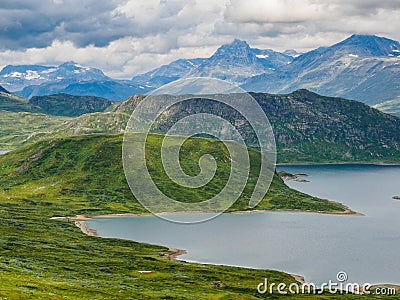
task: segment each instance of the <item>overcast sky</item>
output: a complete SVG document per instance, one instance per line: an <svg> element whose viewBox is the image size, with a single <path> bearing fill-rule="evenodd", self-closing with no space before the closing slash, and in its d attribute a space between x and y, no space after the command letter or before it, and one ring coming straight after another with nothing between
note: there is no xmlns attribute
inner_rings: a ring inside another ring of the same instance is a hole
<svg viewBox="0 0 400 300"><path fill-rule="evenodd" d="M295 49L299 51L305 51L324 45L336 43L354 33L374 34L400 40L400 0L144 0L0 0L0 67L10 64L41 64L50 65L72 60L84 65L101 68L109 76L120 78L128 78L179 58L209 57L221 44L230 42L235 38L246 40L252 47L267 48L276 50Z"/></svg>

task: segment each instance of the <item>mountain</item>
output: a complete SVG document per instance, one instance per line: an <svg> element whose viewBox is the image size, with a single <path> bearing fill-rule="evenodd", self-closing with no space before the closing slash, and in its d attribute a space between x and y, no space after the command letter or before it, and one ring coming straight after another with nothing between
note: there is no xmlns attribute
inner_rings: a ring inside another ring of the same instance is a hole
<svg viewBox="0 0 400 300"><path fill-rule="evenodd" d="M287 93L298 89L305 88L329 96L338 96L361 101L368 104L374 104L395 99L400 95L400 42L381 37L364 35L354 35L343 41L330 47L322 47L304 54L294 59L291 64L281 67L275 73L264 74L248 79L242 87L249 91L260 92Z"/></svg>
<svg viewBox="0 0 400 300"><path fill-rule="evenodd" d="M113 102L109 100L103 98L91 96L80 96L65 94L55 94L57 95L41 96L35 96L30 99L29 103L35 106L40 108L42 112L49 115L74 117L89 113L99 112L103 111L107 108L113 104Z"/></svg>
<svg viewBox="0 0 400 300"><path fill-rule="evenodd" d="M232 43L221 46L211 57L205 60L196 68L191 71L188 75L190 77L212 77L238 83L249 77L273 71L292 62L293 57L271 50L261 50L256 48L252 48L244 41L236 39Z"/></svg>
<svg viewBox="0 0 400 300"><path fill-rule="evenodd" d="M114 102L104 98L92 96L81 96L66 94L58 94L46 96L35 96L30 99L27 99L13 94L0 92L0 110L4 111L13 112L39 113L56 116L65 116L74 117L89 113L100 112L105 111L107 108L112 106Z"/></svg>
<svg viewBox="0 0 400 300"><path fill-rule="evenodd" d="M377 110L359 102L338 98L326 97L304 90L300 90L286 95L275 95L256 92L253 96L263 109L271 122L275 135L278 153L278 159L279 163L302 162L400 162L400 119ZM53 117L47 121L53 125L47 127L43 117L20 113L10 114L9 121L14 117L16 126L21 134L30 138L16 140L8 125L0 133L0 139L9 147L4 149L12 149L17 146L48 137L58 137L82 134L105 133L119 133L124 131L130 115L137 105L144 99L146 95L136 95L121 102L114 103L100 112L81 115L77 118ZM166 132L171 124L180 118L192 113L206 112L218 115L228 120L233 124L245 124L240 127L250 146L254 142L252 133L237 113L228 107L223 107L200 99L173 106L166 114L161 117L157 125L157 132ZM45 109L38 106L33 106L41 110ZM27 120L32 119L30 123L19 119ZM236 95L226 95L226 97L233 97Z"/></svg>
<svg viewBox="0 0 400 300"><path fill-rule="evenodd" d="M42 66L7 66L0 73L0 82L6 89L26 98L36 96L63 93L101 97L116 101L120 101L135 94L148 93L161 86L181 78L204 76L227 80L241 85L246 90L256 92L281 93L289 93L299 89L307 89L320 94L356 100L372 105L398 99L400 94L400 43L383 37L364 35L353 35L345 40L329 47L322 47L303 54L289 49L282 53L271 50L264 50L250 47L245 41L235 39L231 44L222 45L210 58L180 59L146 73L135 76L130 80L116 80L106 76L103 72L97 69L83 67L71 61L56 67Z"/></svg>
<svg viewBox="0 0 400 300"><path fill-rule="evenodd" d="M57 92L78 95L89 95L98 97L102 97L114 101L120 101L132 95L142 92L142 89L133 84L129 81L123 80L109 80L101 81L77 82L73 83L62 89Z"/></svg>
<svg viewBox="0 0 400 300"><path fill-rule="evenodd" d="M38 107L32 104L26 99L22 97L6 92L0 92L0 111L19 112L42 112L42 110Z"/></svg>
<svg viewBox="0 0 400 300"><path fill-rule="evenodd" d="M9 65L3 68L0 72L0 83L8 89L13 92L21 90L28 86L32 86L33 85L38 86L44 83L53 82L65 82L84 81L103 80L108 78L101 70L93 68L84 67L72 62L67 62L57 66L24 65L13 66Z"/></svg>
<svg viewBox="0 0 400 300"><path fill-rule="evenodd" d="M138 75L133 77L131 81L135 85L142 89L142 93L148 92L168 83L184 77L191 71L199 66L206 59L200 58L194 59L181 59L174 61L168 65L164 65L151 71L144 74Z"/></svg>
<svg viewBox="0 0 400 300"><path fill-rule="evenodd" d="M274 95L262 93L252 94L269 118L275 134L278 153L278 159L279 163L296 162L375 162L400 162L400 119L383 113L360 102L338 98L326 97L304 90L300 90L286 95ZM157 129L166 132L171 124L177 120L194 113L209 113L217 115L231 121L232 124L243 124L244 122L237 113L228 107L197 99L175 105L160 118ZM137 95L114 105L107 110L129 115L140 101L144 100L145 95ZM249 130L247 136L251 142L251 131ZM234 95L228 95L225 97L234 97ZM244 126L243 130L248 130Z"/></svg>
<svg viewBox="0 0 400 300"><path fill-rule="evenodd" d="M235 39L231 44L222 45L210 58L184 59L180 59L144 74L133 77L131 82L141 88L143 93L150 91L175 80L186 77L210 77L228 80L234 82L241 82L245 79L253 76L259 74L267 73L288 64L293 60L293 56L271 50L263 50L255 48L251 48L245 41Z"/></svg>
<svg viewBox="0 0 400 300"><path fill-rule="evenodd" d="M115 80L105 75L101 70L82 66L73 62L67 62L58 66L23 65L15 66L10 65L3 68L0 74L0 83L16 94L26 98L30 98L34 96L39 96L63 93L88 96L96 96L118 101L141 91L141 89L134 85L129 81L119 80Z"/></svg>
<svg viewBox="0 0 400 300"><path fill-rule="evenodd" d="M373 107L381 111L386 113L391 114L400 118L400 97L398 100L394 100L385 102L380 104L374 105Z"/></svg>

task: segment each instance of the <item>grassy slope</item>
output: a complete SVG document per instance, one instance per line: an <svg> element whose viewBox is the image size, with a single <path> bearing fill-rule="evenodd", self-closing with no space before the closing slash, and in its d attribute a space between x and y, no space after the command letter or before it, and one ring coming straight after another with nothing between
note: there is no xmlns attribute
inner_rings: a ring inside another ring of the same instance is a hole
<svg viewBox="0 0 400 300"><path fill-rule="evenodd" d="M327 163L342 162L355 163L359 162L381 163L400 163L400 140L396 134L400 129L400 119L382 113L358 102L341 99L324 97L303 90L286 95L253 94L269 117L276 136L279 163L308 163L312 162ZM48 129L41 118L22 113L13 115L1 114L0 121L4 128L0 127L0 149L9 150L43 138L98 133L118 133L124 130L130 114L135 107L145 96L141 95L136 95L120 103L116 103L110 106L102 113L95 113L83 115L65 122L66 118L48 117ZM212 112L230 119L238 117L231 112L223 110L219 107L203 103L193 103L187 107L179 107L169 120L174 120L175 116L182 117L188 112ZM82 109L89 105L90 101L84 105L80 99L77 105ZM16 138L12 131L13 127L18 132ZM30 123L24 120L30 118ZM21 100L23 105L28 105Z"/></svg>
<svg viewBox="0 0 400 300"><path fill-rule="evenodd" d="M0 111L0 149L5 150L12 150L19 146L37 141L55 133L59 127L69 120L69 118L61 117L54 117L39 113L19 112Z"/></svg>
<svg viewBox="0 0 400 300"><path fill-rule="evenodd" d="M166 260L160 256L167 248L113 239L103 239L85 236L71 223L50 220L51 216L61 215L133 212L144 212L143 208L133 199L124 178L121 161L121 135L89 136L43 141L33 146L24 147L0 158L0 214L2 221L0 225L0 296L12 299L24 298L45 299L51 297L55 299L69 298L78 299L142 298L205 299L250 299L258 297L256 286L265 276L272 282L294 282L291 277L280 272L207 265L198 265ZM261 209L271 207L271 202L276 207L315 207L321 204L327 209L342 209L338 205L307 196L287 188L280 179L276 178L269 196L261 205ZM211 149L218 147L218 143L196 139L188 143L189 154L191 148ZM149 141L155 146L160 141L156 135ZM139 270L155 271L149 275L140 275ZM182 163L190 169L190 165L186 160ZM243 203L239 204L236 209L242 208ZM332 298L326 294L325 299Z"/></svg>
<svg viewBox="0 0 400 300"><path fill-rule="evenodd" d="M0 91L0 110L8 111L13 112L33 112L35 113L42 112L41 108L29 103L27 99L11 94L5 93Z"/></svg>
<svg viewBox="0 0 400 300"><path fill-rule="evenodd" d="M76 135L102 133L119 133L121 129L126 127L129 116L121 113L97 113L87 114L74 118L54 116L38 113L0 111L0 150L13 150L21 146L39 141L51 137L64 137Z"/></svg>
<svg viewBox="0 0 400 300"><path fill-rule="evenodd" d="M99 112L103 111L113 104L113 102L104 98L91 96L80 96L65 94L54 94L56 95L39 96L35 96L30 99L29 103L38 107L40 107L43 112L50 115L74 117L89 113Z"/></svg>

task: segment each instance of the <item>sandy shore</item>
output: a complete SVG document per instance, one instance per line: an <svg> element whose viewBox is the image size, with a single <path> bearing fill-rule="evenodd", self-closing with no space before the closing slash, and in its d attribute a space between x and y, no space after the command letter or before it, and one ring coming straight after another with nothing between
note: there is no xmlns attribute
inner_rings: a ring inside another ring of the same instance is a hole
<svg viewBox="0 0 400 300"><path fill-rule="evenodd" d="M278 209L276 210L256 210L223 212L223 214L249 214L267 212L274 212L279 213L283 212L304 213L308 213L325 214L332 215L355 216L365 216L364 214L353 211L345 206L346 210L341 212L329 211L316 211L310 210L306 211L302 210ZM108 214L92 216L78 215L74 217L54 217L51 219L64 220L81 221L85 221L100 218L111 218L132 217L155 216L155 214L151 213L125 213L121 214ZM157 215L166 215L187 214L191 214L212 213L210 212L193 211L187 212L164 212Z"/></svg>
<svg viewBox="0 0 400 300"><path fill-rule="evenodd" d="M93 229L90 229L86 221L80 220L79 221L75 221L75 225L84 233L89 236L98 236L97 231Z"/></svg>

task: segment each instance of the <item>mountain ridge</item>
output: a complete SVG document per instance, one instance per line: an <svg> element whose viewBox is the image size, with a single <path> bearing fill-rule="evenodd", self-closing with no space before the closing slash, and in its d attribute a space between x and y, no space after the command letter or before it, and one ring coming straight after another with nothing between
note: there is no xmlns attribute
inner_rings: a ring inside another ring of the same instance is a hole
<svg viewBox="0 0 400 300"><path fill-rule="evenodd" d="M56 68L47 66L6 66L0 73L0 83L8 90L15 91L19 86L24 88L15 92L19 95L28 98L37 95L44 95L60 93L97 96L119 101L138 93L148 93L165 84L181 78L203 76L219 78L239 84L248 92L287 93L304 88L320 94L357 100L372 105L397 99L400 94L400 42L386 38L370 35L359 35L355 34L336 44L319 48L302 54L292 51L278 52L271 50L264 50L250 47L247 42L236 39L231 43L220 46L209 58L180 59L145 73L134 76L131 80L115 80L105 75L99 70L80 66L72 62L62 64ZM46 81L49 74L57 74L57 68L69 69L70 78L57 79ZM10 89L11 82L15 86Z"/></svg>

